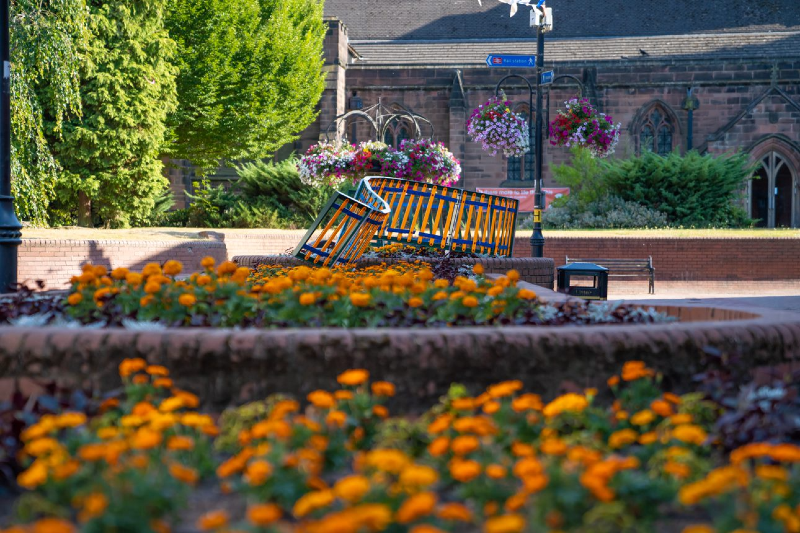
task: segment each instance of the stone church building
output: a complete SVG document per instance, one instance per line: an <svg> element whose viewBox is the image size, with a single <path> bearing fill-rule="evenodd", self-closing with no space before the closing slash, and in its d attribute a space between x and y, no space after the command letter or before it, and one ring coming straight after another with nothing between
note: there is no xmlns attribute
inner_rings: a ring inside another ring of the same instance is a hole
<svg viewBox="0 0 800 533"><path fill-rule="evenodd" d="M674 150L718 154L742 149L762 165L747 192L749 213L769 227L800 227L800 0L548 0L554 12L554 28L546 37L544 67L559 76L570 75L581 82L584 95L623 126L616 156L626 156L646 149L665 154ZM443 142L463 164L462 186L468 189L479 187L533 187L532 157L513 159L488 154L467 138L465 123L473 109L493 95L498 80L511 73L532 77L534 70L488 68L485 61L488 54L535 54L535 30L529 26L529 8L522 7L512 19L507 4L489 0L415 0L368 2L361 0L326 0L325 8L329 29L325 44L325 68L329 76L318 119L290 149L300 153L323 138L335 118L362 104L365 108L380 102L389 108L402 106L432 122L434 140ZM571 78L561 78L545 92L543 111L548 119L582 88ZM528 114L528 86L510 79L503 87L516 110ZM570 158L566 148L552 147L545 141L545 187L557 186L548 169ZM368 140L376 135L363 124L344 124L328 133L356 142ZM391 125L384 141L394 144L412 135L404 121Z"/></svg>

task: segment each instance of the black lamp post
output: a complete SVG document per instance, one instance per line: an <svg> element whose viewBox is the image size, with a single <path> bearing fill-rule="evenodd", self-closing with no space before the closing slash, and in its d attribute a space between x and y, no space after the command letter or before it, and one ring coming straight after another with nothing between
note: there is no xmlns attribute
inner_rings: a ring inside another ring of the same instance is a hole
<svg viewBox="0 0 800 533"><path fill-rule="evenodd" d="M21 231L22 227L15 213L11 191L11 132L10 99L11 68L10 61L10 31L9 22L10 0L0 0L0 61L2 61L2 86L0 90L0 294L17 288L17 259L18 247L21 243Z"/></svg>

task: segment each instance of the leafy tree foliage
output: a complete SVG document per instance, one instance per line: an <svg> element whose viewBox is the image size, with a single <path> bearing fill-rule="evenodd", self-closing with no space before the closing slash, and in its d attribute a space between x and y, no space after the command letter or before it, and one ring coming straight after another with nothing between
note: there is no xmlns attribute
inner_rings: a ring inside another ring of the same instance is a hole
<svg viewBox="0 0 800 533"><path fill-rule="evenodd" d="M167 185L159 155L166 136L166 116L176 108L175 79L176 69L172 63L176 47L163 24L167 0L89 0L89 25L91 36L81 54L81 93L83 118L64 121L61 135L57 136L54 122L50 126L55 154L63 168L57 186L59 205L67 214L79 206L78 218L87 223L88 199L96 220L108 226L123 226L148 216L158 195Z"/></svg>
<svg viewBox="0 0 800 533"><path fill-rule="evenodd" d="M298 134L316 118L316 105L324 89L324 75L322 71L322 46L326 28L322 18L323 0L173 0L166 22L171 36L178 44L177 62L180 72L177 79L179 106L169 121L174 132L167 152L172 157L189 160L204 170L215 168L220 162L270 157L281 146L296 139Z"/></svg>
<svg viewBox="0 0 800 533"><path fill-rule="evenodd" d="M16 198L15 205L20 218L39 225L46 224L48 201L52 198L59 167L46 137L44 127L45 119L49 122L52 136L60 138L64 119L80 117L79 52L87 43L87 8L84 0L12 0L10 16L12 77L11 82L12 156L11 161L12 191Z"/></svg>

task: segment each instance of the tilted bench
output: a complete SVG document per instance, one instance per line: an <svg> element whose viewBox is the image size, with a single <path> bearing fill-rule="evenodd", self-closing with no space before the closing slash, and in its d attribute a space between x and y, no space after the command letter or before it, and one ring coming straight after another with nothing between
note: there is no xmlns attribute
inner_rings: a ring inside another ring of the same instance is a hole
<svg viewBox="0 0 800 533"><path fill-rule="evenodd" d="M609 271L609 277L637 277L648 276L649 282L649 294L654 294L654 268L652 264L652 256L645 259L596 258L571 258L566 256L566 264L577 263L593 263L608 269Z"/></svg>

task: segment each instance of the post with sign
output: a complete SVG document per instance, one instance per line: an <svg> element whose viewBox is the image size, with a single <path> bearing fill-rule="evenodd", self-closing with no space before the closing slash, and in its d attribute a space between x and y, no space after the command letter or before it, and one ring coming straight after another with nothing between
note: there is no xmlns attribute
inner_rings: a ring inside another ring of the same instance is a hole
<svg viewBox="0 0 800 533"><path fill-rule="evenodd" d="M533 257L539 258L544 257L544 247L545 241L542 231L542 214L545 203L544 194L542 190L543 182L543 120L542 75L542 68L544 64L544 36L547 20L547 10L544 6L544 2L540 2L542 11L540 15L537 7L532 10L535 15L532 19L537 31L537 62L538 66L536 80L536 128L535 151L536 156L535 163L535 197L536 201L533 218L533 231L530 242Z"/></svg>
<svg viewBox="0 0 800 533"><path fill-rule="evenodd" d="M0 89L0 293L16 290L17 280L17 259L18 247L21 243L21 231L22 227L15 213L11 191L11 131L10 108L11 74L10 55L9 0L0 0L0 61L2 61L3 71L2 85Z"/></svg>

